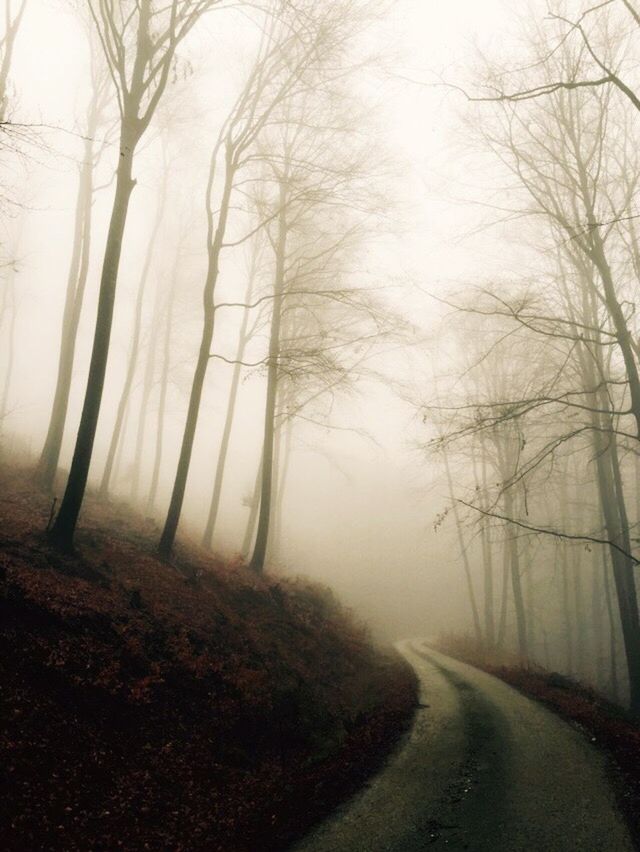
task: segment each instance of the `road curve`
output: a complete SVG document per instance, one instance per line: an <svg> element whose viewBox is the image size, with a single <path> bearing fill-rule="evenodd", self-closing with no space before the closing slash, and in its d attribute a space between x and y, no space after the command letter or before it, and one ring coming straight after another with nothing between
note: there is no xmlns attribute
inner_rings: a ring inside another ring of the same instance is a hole
<svg viewBox="0 0 640 852"><path fill-rule="evenodd" d="M539 705L492 676L413 642L398 646L420 678L422 707L408 736L387 765L367 787L294 848L299 852L416 852L420 850L469 850L475 852L621 852L635 849L624 822L617 809L603 756L578 732Z"/></svg>

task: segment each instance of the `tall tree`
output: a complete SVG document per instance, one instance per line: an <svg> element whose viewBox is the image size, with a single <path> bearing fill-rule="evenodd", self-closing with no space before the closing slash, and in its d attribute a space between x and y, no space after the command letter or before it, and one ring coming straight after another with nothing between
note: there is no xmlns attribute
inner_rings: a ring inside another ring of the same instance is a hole
<svg viewBox="0 0 640 852"><path fill-rule="evenodd" d="M167 180L166 160L163 165L160 191L151 233L147 244L147 248L140 277L134 310L134 323L126 374L117 409L115 422L110 443L100 488L101 496L106 497L108 493L115 455L122 436L125 412L129 401L137 366L141 339L144 299L151 270L152 262L166 202Z"/></svg>
<svg viewBox="0 0 640 852"><path fill-rule="evenodd" d="M103 122L110 99L109 77L100 56L91 51L91 95L82 132L84 143L83 155L78 167L78 179L72 247L62 320L56 384L47 433L38 464L38 475L43 485L50 491L53 487L61 450L71 387L76 344L89 267L93 219L93 208L95 193L94 178L95 170L106 146L95 138L99 129L104 129Z"/></svg>
<svg viewBox="0 0 640 852"><path fill-rule="evenodd" d="M243 361L248 342L252 335L252 331L249 327L250 313L250 305L254 290L259 258L259 251L257 246L252 253L251 262L243 312L238 338L237 348L228 398L224 424L216 465L213 490L206 524L202 539L202 543L205 548L212 549L214 532L219 509L228 451L230 443L243 365Z"/></svg>
<svg viewBox="0 0 640 852"><path fill-rule="evenodd" d="M167 3L156 0L90 0L90 9L116 90L120 114L120 138L115 192L103 263L94 339L86 391L77 438L67 485L60 509L50 533L51 540L63 548L71 547L88 477L104 386L122 245L131 195L134 189L133 166L136 149L151 121L168 83L178 47L204 13L220 4L221 0L171 0Z"/></svg>
<svg viewBox="0 0 640 852"><path fill-rule="evenodd" d="M16 154L20 147L18 142L23 136L24 128L13 123L14 110L16 103L16 93L11 83L11 70L16 42L27 5L27 0L20 0L14 5L13 0L6 0L4 19L4 31L0 40L0 152L2 156L0 163L3 172L2 189L0 196L0 207L5 213L5 204L8 208L16 204L16 198L11 195L6 187L10 182L15 160L10 154ZM12 275L15 270L16 258L11 256L11 248L0 243L0 271L7 271ZM5 173L7 178L5 183Z"/></svg>
<svg viewBox="0 0 640 852"><path fill-rule="evenodd" d="M2 312L0 316L4 320L8 313L8 332L6 336L6 342L8 349L6 366L0 396L0 438L3 437L5 422L10 410L9 406L10 392L14 369L15 347L15 334L17 315L17 299L15 283L15 270L11 267L8 280L4 280L2 284ZM2 446L0 442L0 450Z"/></svg>
<svg viewBox="0 0 640 852"><path fill-rule="evenodd" d="M147 500L147 514L152 515L156 502L164 445L165 420L171 361L171 347L175 300L177 295L179 271L182 261L182 239L177 246L175 260L171 269L167 290L164 297L162 345L158 406L154 436L155 441L152 474ZM152 381L154 349L152 344L149 350L142 397L148 401L147 388L151 387ZM140 412L134 464L138 464L140 454L139 447L142 442L146 420L146 408ZM134 476L139 476L138 472L134 468ZM156 293L158 299L160 294Z"/></svg>
<svg viewBox="0 0 640 852"><path fill-rule="evenodd" d="M205 381L211 354L217 308L215 298L223 249L241 244L265 224L251 226L249 232L238 239L227 240L226 235L239 176L248 169L252 179L259 177L259 166L264 160L261 143L265 131L273 121L276 109L291 98L294 92L307 88L309 74L330 42L333 32L334 9L318 9L307 3L296 6L278 2L268 6L258 53L243 89L222 126L212 153L205 203L207 220L207 271L203 291L203 327L176 473L169 506L159 545L159 553L167 558L172 550L182 509ZM222 176L218 188L217 169L222 166ZM214 209L214 197L218 202Z"/></svg>
<svg viewBox="0 0 640 852"><path fill-rule="evenodd" d="M284 170L279 179L278 203L279 207L277 233L275 247L275 262L272 316L269 338L269 347L267 373L267 392L266 396L261 474L260 506L256 538L249 568L259 573L263 570L267 548L273 487L275 418L278 383L278 361L280 346L280 334L285 283L285 273L287 229L287 185L289 178L286 160Z"/></svg>
<svg viewBox="0 0 640 852"><path fill-rule="evenodd" d="M18 0L16 7L11 0L6 0L4 27L4 32L0 42L0 124L8 124L10 107L9 88L10 73L17 36L27 5L27 0Z"/></svg>

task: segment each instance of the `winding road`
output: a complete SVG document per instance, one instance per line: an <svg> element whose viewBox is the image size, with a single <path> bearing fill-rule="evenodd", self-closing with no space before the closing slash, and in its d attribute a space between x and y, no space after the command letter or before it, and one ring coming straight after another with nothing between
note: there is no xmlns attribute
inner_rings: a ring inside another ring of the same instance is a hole
<svg viewBox="0 0 640 852"><path fill-rule="evenodd" d="M604 757L577 731L539 705L492 676L436 652L417 641L398 646L420 677L422 704L411 731L384 769L359 793L297 846L295 852L416 852L420 850L468 850L472 852L622 852L635 849L624 822L617 809Z"/></svg>

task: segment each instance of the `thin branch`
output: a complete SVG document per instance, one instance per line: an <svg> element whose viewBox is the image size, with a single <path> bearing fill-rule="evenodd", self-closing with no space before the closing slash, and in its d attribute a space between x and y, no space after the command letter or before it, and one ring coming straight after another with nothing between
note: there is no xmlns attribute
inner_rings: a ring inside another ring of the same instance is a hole
<svg viewBox="0 0 640 852"><path fill-rule="evenodd" d="M479 507L459 499L455 501L485 516L491 517L514 525L535 533L549 535L556 538L588 542L608 546L613 548L619 552L636 565L640 565L640 561L618 545L608 539L602 539L591 536L583 535L577 535L561 532L547 528L537 527L497 513L486 511Z"/></svg>

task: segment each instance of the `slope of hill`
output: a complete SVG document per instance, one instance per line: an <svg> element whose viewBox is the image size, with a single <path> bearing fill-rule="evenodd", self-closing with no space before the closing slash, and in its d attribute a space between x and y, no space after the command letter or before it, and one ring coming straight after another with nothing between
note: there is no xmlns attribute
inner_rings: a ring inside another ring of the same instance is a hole
<svg viewBox="0 0 640 852"><path fill-rule="evenodd" d="M85 849L280 850L358 786L378 766L409 722L417 699L413 674L397 656L375 649L365 630L340 608L328 590L297 581L254 577L242 565L217 562L196 549L182 549L172 566L153 555L154 527L131 518L125 509L89 501L75 556L63 556L48 546L42 533L49 514L49 499L35 491L25 472L4 473L0 482L0 574L2 578L0 648L3 705L0 756L8 777L0 810L4 849Z"/></svg>

